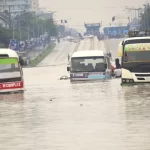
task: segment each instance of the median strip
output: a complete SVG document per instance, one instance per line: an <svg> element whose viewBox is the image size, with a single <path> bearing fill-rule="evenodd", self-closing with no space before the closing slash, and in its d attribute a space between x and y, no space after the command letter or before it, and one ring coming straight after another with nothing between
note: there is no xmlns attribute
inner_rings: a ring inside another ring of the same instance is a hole
<svg viewBox="0 0 150 150"><path fill-rule="evenodd" d="M76 44L76 45L71 55L70 56L72 56L72 54L78 50L80 43L80 39Z"/></svg>
<svg viewBox="0 0 150 150"><path fill-rule="evenodd" d="M56 44L53 43L53 44L49 46L44 50L42 51L44 52L42 52L34 59L29 62L29 66L32 67L34 67L38 65L45 57L49 55L49 54L54 48Z"/></svg>

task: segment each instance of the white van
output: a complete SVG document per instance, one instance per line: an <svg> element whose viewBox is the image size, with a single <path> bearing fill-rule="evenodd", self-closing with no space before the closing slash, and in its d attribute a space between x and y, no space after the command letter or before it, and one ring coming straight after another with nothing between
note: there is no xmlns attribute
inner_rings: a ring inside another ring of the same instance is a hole
<svg viewBox="0 0 150 150"><path fill-rule="evenodd" d="M70 73L70 79L71 81L78 80L88 80L103 79L107 79L112 77L112 71L111 66L110 59L103 51L99 50L88 50L86 51L80 51L74 52L71 58L70 66L67 67L67 71L71 72Z"/></svg>

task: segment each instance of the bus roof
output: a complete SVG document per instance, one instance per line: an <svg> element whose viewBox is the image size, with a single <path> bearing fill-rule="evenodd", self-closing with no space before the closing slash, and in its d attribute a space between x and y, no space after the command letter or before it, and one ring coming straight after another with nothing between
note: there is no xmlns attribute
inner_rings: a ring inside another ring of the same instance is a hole
<svg viewBox="0 0 150 150"><path fill-rule="evenodd" d="M85 50L81 51L78 51L73 53L72 58L81 57L85 57L98 56L104 56L104 52L101 50Z"/></svg>
<svg viewBox="0 0 150 150"><path fill-rule="evenodd" d="M125 39L124 41L133 40L146 39L150 39L150 36L146 37L134 37Z"/></svg>
<svg viewBox="0 0 150 150"><path fill-rule="evenodd" d="M0 55L8 55L10 57L19 58L18 54L13 50L10 49L0 48Z"/></svg>

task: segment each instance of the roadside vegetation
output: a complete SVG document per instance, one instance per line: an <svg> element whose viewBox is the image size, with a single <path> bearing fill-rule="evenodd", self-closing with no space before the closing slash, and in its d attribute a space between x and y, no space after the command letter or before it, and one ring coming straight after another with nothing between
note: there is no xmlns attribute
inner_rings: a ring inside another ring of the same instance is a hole
<svg viewBox="0 0 150 150"><path fill-rule="evenodd" d="M34 67L38 65L45 57L49 55L49 54L54 48L56 44L52 43L54 44L52 44L49 46L44 50L42 50L44 51L40 53L42 54L40 54L34 59L29 62L29 66L32 67Z"/></svg>
<svg viewBox="0 0 150 150"><path fill-rule="evenodd" d="M50 37L53 36L57 36L59 31L59 27L52 18L42 18L42 16L39 16L37 15L33 12L27 12L25 11L23 12L15 17L16 18L12 18L11 21L10 28L8 28L2 27L0 24L0 48L4 48L3 47L7 48L9 44L11 38L12 40L13 38L18 40L23 41L33 38L37 38L41 36L39 35L44 35L45 32L47 32Z"/></svg>

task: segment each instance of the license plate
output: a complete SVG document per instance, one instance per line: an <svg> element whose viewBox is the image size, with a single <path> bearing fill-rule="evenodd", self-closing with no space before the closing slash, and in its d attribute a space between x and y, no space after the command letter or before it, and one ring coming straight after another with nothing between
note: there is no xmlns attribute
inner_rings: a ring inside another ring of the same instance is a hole
<svg viewBox="0 0 150 150"><path fill-rule="evenodd" d="M74 76L83 76L83 74L74 74Z"/></svg>

